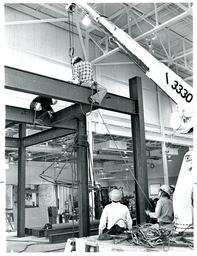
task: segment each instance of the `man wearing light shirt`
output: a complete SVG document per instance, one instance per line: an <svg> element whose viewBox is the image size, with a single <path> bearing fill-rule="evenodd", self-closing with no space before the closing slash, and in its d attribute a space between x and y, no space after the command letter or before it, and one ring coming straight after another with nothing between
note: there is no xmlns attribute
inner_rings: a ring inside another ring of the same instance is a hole
<svg viewBox="0 0 197 256"><path fill-rule="evenodd" d="M99 227L99 236L103 233L114 234L123 233L127 228L130 232L132 229L132 221L129 210L126 206L120 203L121 197L122 199L122 194L120 190L116 189L113 189L109 194L109 196L111 200L111 204L106 205L104 209L103 210L100 220Z"/></svg>

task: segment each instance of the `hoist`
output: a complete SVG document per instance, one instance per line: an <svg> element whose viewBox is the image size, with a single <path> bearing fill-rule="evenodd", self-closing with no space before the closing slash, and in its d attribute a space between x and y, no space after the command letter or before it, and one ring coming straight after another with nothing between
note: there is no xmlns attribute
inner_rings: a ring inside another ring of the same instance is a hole
<svg viewBox="0 0 197 256"><path fill-rule="evenodd" d="M143 72L167 94L178 106L176 110L173 114L171 120L172 127L179 133L187 133L191 131L193 127L193 88L172 70L158 60L130 36L125 32L114 24L98 13L88 4L83 1L81 1L75 5L80 8L87 14L89 18L95 21L114 41L120 48L124 50L127 54ZM68 9L74 10L74 4L72 3ZM191 9L189 9L187 14L191 14Z"/></svg>

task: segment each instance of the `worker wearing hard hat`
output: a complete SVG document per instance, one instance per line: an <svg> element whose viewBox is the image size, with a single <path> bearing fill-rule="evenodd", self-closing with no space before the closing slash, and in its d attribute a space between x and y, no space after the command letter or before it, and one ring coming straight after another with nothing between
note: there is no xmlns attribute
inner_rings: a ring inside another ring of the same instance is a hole
<svg viewBox="0 0 197 256"><path fill-rule="evenodd" d="M160 225L171 224L173 221L174 216L173 215L173 206L171 198L170 200L171 190L169 186L164 184L164 185L161 186L159 192L159 201L158 199L156 206L154 214L149 211L146 211L147 215L148 215L151 217L156 217L158 222Z"/></svg>
<svg viewBox="0 0 197 256"><path fill-rule="evenodd" d="M89 97L88 99L90 103L100 105L107 92L106 88L105 88L93 80L93 71L91 63L87 61L83 61L81 57L76 56L72 59L71 64L72 62L73 76L73 82L77 83L83 86L90 87L93 89L96 89L97 92Z"/></svg>
<svg viewBox="0 0 197 256"><path fill-rule="evenodd" d="M122 197L122 193L121 191L117 189L113 189L109 194L109 196L112 202L104 207L100 220L99 227L99 236L103 233L107 233L113 235L123 233L125 229L132 230L132 221L129 210L126 206L120 203L120 201Z"/></svg>

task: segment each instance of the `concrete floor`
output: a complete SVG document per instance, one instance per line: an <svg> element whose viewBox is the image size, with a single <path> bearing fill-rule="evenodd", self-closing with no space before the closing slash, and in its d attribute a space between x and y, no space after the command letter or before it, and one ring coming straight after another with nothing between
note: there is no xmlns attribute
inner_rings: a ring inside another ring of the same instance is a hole
<svg viewBox="0 0 197 256"><path fill-rule="evenodd" d="M33 236L28 236L20 238L18 237L17 236L16 232L6 232L6 252L9 253L16 253L14 252L20 253L25 252L23 253L30 252L38 252L36 253L43 252L50 252L54 253L60 252L61 254L64 250L66 242L65 243L49 244L49 242L47 238L43 237L44 238L40 238Z"/></svg>

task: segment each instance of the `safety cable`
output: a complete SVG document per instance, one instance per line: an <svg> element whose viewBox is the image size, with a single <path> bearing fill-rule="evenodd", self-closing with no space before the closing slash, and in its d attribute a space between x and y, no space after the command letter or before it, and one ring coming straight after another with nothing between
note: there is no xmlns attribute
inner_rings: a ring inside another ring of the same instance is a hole
<svg viewBox="0 0 197 256"><path fill-rule="evenodd" d="M76 158L75 151L75 142L74 144L73 151L73 155L74 159L73 159L71 167L72 171L72 186L71 190L72 204L72 210L71 208L72 216L72 232L73 230L72 235L72 239L74 236L74 203L73 205L74 199L74 181L75 165ZM76 139L76 136L75 137Z"/></svg>
<svg viewBox="0 0 197 256"><path fill-rule="evenodd" d="M73 19L73 13L72 11L68 11L68 17L69 33L69 56L71 61L74 55L74 34Z"/></svg>
<svg viewBox="0 0 197 256"><path fill-rule="evenodd" d="M94 174L92 171L93 176L93 180L92 182L90 170L92 169L93 171L93 163L91 157L90 151L90 147L88 147L88 164L89 162L88 168L88 172L91 184L91 185L94 184ZM94 219L93 216L94 218L93 213L93 199L94 201L92 190L94 190L94 186L92 189L91 187L91 193L92 207L91 214L92 220L92 224Z"/></svg>
<svg viewBox="0 0 197 256"><path fill-rule="evenodd" d="M106 124L102 115L99 110L98 108L97 111L99 114L103 122L103 123L105 126L111 139L112 139L121 157L124 162L124 163L126 166L130 171L130 172L136 183L140 189L145 198L149 204L150 205L152 206L148 198L144 192L142 188L135 177L135 176L132 171L128 163L124 158L124 157L121 152L117 145L117 144L109 130L107 124Z"/></svg>

